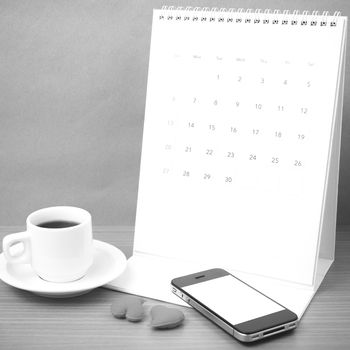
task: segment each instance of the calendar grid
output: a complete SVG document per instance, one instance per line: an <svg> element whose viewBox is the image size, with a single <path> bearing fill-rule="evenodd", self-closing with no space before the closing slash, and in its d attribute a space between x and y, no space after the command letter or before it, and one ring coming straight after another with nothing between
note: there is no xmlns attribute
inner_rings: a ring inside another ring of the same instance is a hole
<svg viewBox="0 0 350 350"><path fill-rule="evenodd" d="M309 285L313 283L325 183L328 170L328 148L332 139L333 107L337 89L338 55L341 45L342 17L324 15L327 25L321 26L322 14L277 13L246 11L181 10L168 8L156 11L153 25L137 215L137 250L160 256L199 261L210 255L214 264L231 262L235 269ZM281 25L282 17L298 20L298 25ZM202 15L216 20L199 21ZM311 25L311 20L316 20L318 25ZM305 19L308 23L302 25L300 21ZM253 23L258 16L262 21ZM200 243L200 252L195 248ZM334 19L336 26L330 26ZM273 24L275 18L280 22Z"/></svg>

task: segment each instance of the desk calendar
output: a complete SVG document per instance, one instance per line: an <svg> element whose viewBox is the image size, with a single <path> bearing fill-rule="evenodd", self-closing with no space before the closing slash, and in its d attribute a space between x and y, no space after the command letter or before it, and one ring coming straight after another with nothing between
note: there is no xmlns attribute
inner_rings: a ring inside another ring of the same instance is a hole
<svg viewBox="0 0 350 350"><path fill-rule="evenodd" d="M159 289L168 289L171 278L206 267L223 267L264 291L301 316L334 259L334 245L339 156L347 19L339 14L275 11L193 8L164 8L154 11L148 81L134 248L134 255L125 274L109 286L122 290L174 302L176 300L160 294Z"/></svg>

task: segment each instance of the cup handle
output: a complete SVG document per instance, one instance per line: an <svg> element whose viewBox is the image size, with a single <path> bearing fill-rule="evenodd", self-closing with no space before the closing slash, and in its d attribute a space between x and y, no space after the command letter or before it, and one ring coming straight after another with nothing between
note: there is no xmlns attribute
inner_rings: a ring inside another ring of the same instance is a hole
<svg viewBox="0 0 350 350"><path fill-rule="evenodd" d="M19 233L9 234L3 238L3 252L6 259L8 263L23 264L31 262L31 247L30 234L27 232L21 232ZM10 250L14 245L22 242L23 246L23 250L14 254L11 254Z"/></svg>

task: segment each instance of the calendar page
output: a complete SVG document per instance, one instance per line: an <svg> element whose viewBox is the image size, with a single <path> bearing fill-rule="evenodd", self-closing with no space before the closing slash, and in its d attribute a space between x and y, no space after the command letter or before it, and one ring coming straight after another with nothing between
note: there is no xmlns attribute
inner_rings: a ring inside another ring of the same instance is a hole
<svg viewBox="0 0 350 350"><path fill-rule="evenodd" d="M283 15L274 15L279 20L274 23L268 14L257 23L252 14L213 13L209 16L193 11L174 11L154 10L138 201L134 251L189 261L212 262L213 267L230 266L236 270L312 285L317 252L334 118L343 27L343 22L340 17L335 25L290 24L282 25Z"/></svg>

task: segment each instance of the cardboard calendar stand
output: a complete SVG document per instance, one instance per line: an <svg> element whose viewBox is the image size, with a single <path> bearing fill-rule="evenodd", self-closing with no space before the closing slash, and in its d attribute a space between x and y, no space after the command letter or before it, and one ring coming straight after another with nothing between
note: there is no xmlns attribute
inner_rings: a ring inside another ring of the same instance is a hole
<svg viewBox="0 0 350 350"><path fill-rule="evenodd" d="M154 239L151 230L145 230L136 224L133 255L129 260L126 271L118 278L105 286L108 288L182 305L187 305L171 293L170 282L173 278L211 268L218 267L224 268L297 314L301 318L334 260L336 225L337 199L341 133L345 66L346 30L346 19L343 28L343 36L342 40L335 99L334 104L330 142L328 149L328 157L326 175L324 186L321 215L319 219L319 226L317 242L313 242L317 248L313 266L313 277L311 283L301 283L290 278L276 278L252 271L247 272L229 264L217 266L215 262L215 256L219 256L221 252L212 252L213 256L207 255L207 260L197 253L201 248L201 241L196 244L190 241L190 248L186 240L182 242L183 246L193 251L193 259L184 259L180 256L162 256L149 247L160 245L166 250L168 230L164 228L165 239L160 242ZM298 259L298 251L294 251L295 263L298 268L302 268ZM239 235L234 243L239 246ZM138 207L137 217L142 208ZM277 266L280 261L273 261ZM225 261L230 261L229 255ZM284 249L289 250L288 244ZM142 180L142 166L140 180ZM287 227L288 222L284 222Z"/></svg>

